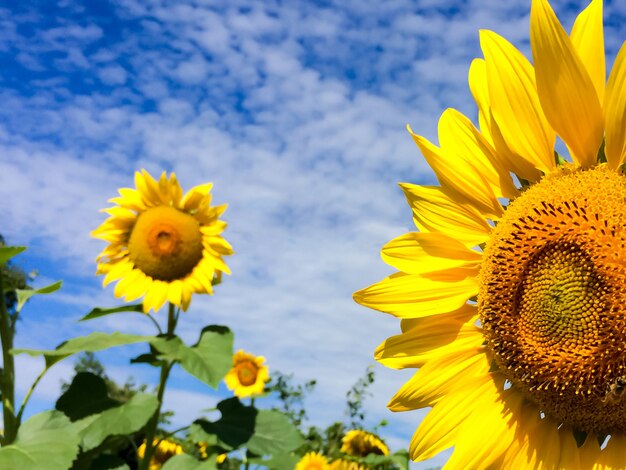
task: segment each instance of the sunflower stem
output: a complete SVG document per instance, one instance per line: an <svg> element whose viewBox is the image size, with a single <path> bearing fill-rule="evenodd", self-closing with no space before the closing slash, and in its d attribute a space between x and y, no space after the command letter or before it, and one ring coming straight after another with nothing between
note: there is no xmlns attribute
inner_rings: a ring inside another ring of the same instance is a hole
<svg viewBox="0 0 626 470"><path fill-rule="evenodd" d="M167 361L161 367L160 380L157 395L158 404L154 414L148 423L146 430L146 444L144 456L139 466L139 470L147 470L151 459L160 441L154 446L154 441L161 411L166 384L169 374L174 363L173 361ZM175 306L170 302L168 312L168 323L166 337L170 338L174 337L174 332L177 322L177 318L175 314Z"/></svg>
<svg viewBox="0 0 626 470"><path fill-rule="evenodd" d="M11 327L11 319L7 308L4 289L4 276L0 271L0 338L2 345L3 363L2 374L0 378L0 388L2 395L3 418L4 430L2 441L2 445L7 445L13 442L17 433L18 423L15 414L14 404L15 398L15 382L14 359L11 353L13 346L13 331Z"/></svg>

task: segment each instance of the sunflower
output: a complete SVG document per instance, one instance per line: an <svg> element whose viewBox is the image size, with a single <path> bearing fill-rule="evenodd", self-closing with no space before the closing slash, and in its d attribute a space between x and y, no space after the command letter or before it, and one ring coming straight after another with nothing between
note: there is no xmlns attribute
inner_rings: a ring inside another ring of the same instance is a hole
<svg viewBox="0 0 626 470"><path fill-rule="evenodd" d="M343 459L338 459L334 461L329 465L329 470L366 470L369 468L356 462Z"/></svg>
<svg viewBox="0 0 626 470"><path fill-rule="evenodd" d="M410 132L437 177L440 186L402 185L419 231L394 238L382 250L382 258L399 272L355 294L357 303L400 317L402 334L386 339L374 355L389 368L420 368L388 403L393 412L432 407L411 439L410 458L421 461L454 446L447 468L567 469L624 468L626 457L626 219L626 46L621 47L606 85L601 0L595 0L578 16L568 36L546 0L531 1L530 38L534 67L513 45L491 31L480 31L480 45L485 58L473 60L469 73L469 86L477 103L479 130L460 112L446 109L439 121L439 146ZM555 152L556 135L568 147L566 158Z"/></svg>
<svg viewBox="0 0 626 470"><path fill-rule="evenodd" d="M266 359L262 356L258 356L239 350L233 357L233 367L227 374L224 379L228 388L233 391L236 396L242 398L250 396L262 394L265 388L265 384L269 379L269 368L264 363Z"/></svg>
<svg viewBox="0 0 626 470"><path fill-rule="evenodd" d="M389 455L389 449L383 441L374 434L361 430L349 430L342 439L342 444L341 451L349 455L357 457L364 457L370 454L385 455Z"/></svg>
<svg viewBox="0 0 626 470"><path fill-rule="evenodd" d="M295 467L295 470L329 470L329 464L327 458L321 454L316 452L308 452L299 460Z"/></svg>
<svg viewBox="0 0 626 470"><path fill-rule="evenodd" d="M137 189L123 188L119 190L120 196L109 200L116 206L102 210L111 216L91 234L110 243L98 257L97 274L105 274L104 286L119 279L114 291L115 297L124 297L127 302L144 296L143 305L144 312L159 310L166 301L187 310L193 293L212 293L214 283L220 280L222 273L231 274L222 257L233 253L231 246L220 236L226 227L225 222L218 219L227 206L210 206L212 184L197 185L183 196L181 188L173 172L168 179L164 171L158 182L144 170L135 173L135 182Z"/></svg>
<svg viewBox="0 0 626 470"><path fill-rule="evenodd" d="M168 440L161 440L155 438L153 442L154 445L158 444L150 461L149 470L159 470L167 460L176 455L182 454L184 449L178 444ZM141 460L145 456L146 444L144 441L137 450L137 455Z"/></svg>

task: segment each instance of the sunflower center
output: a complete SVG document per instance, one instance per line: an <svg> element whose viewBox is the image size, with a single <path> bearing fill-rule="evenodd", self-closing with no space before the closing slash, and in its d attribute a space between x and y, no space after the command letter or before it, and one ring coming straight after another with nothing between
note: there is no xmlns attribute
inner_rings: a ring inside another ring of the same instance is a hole
<svg viewBox="0 0 626 470"><path fill-rule="evenodd" d="M128 245L129 256L137 268L153 278L159 280L169 281L182 278L189 274L202 258L202 236L199 223L193 216L168 206L158 206L147 210L140 215L132 231Z"/></svg>
<svg viewBox="0 0 626 470"><path fill-rule="evenodd" d="M237 369L237 373L239 381L242 385L247 386L253 385L256 381L258 369L255 365L250 362L246 362L239 365Z"/></svg>
<svg viewBox="0 0 626 470"><path fill-rule="evenodd" d="M500 220L486 249L480 277L479 310L488 346L500 371L546 414L561 422L586 432L626 431L626 368L626 231L623 227L626 203L626 177L603 166L585 171L563 172L543 179L510 204L504 217Z"/></svg>

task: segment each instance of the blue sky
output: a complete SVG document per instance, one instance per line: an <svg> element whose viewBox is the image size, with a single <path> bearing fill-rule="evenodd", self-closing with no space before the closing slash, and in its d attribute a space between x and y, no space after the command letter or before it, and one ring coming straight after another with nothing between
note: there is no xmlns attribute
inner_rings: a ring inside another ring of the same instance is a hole
<svg viewBox="0 0 626 470"><path fill-rule="evenodd" d="M313 423L324 425L342 417L345 393L371 362L375 346L400 329L394 318L354 305L350 294L392 272L380 261L379 250L386 241L413 228L410 213L397 182L434 183L434 178L405 130L407 122L417 132L434 140L438 116L449 106L476 118L466 79L470 61L479 56L478 29L491 29L508 38L528 55L528 0L322 1L201 1L129 0L92 2L62 1L6 2L0 12L0 231L11 243L30 246L20 263L40 271L39 283L64 278L64 287L57 295L30 303L18 332L17 346L53 347L63 339L98 329L149 332L150 324L139 316L122 316L79 325L74 322L94 305L111 306L119 303L94 275L94 259L104 245L88 235L105 218L99 211L120 187L133 186L133 172L144 167L153 174L174 170L185 188L208 181L214 182L214 201L229 204L227 237L237 253L228 261L233 273L210 299L196 297L180 328L181 335L192 342L201 326L211 323L227 324L236 331L236 346L267 357L271 368L295 374L298 379L318 378L318 388L308 402ZM406 447L422 413L390 414L384 404L411 374L378 368L374 396L367 401L370 422L390 421L384 435L394 449ZM165 405L177 411L181 423L216 402L216 394L181 373L174 376ZM605 1L607 47L610 64L623 37L626 3ZM133 374L138 381L153 381L153 371L126 364L130 349L102 356L119 381ZM59 364L36 395L33 409L49 406L63 377L69 377L72 363ZM586 1L553 1L553 5L567 29ZM18 374L22 391L39 366L36 360L20 359ZM414 468L425 468L442 463L442 457Z"/></svg>

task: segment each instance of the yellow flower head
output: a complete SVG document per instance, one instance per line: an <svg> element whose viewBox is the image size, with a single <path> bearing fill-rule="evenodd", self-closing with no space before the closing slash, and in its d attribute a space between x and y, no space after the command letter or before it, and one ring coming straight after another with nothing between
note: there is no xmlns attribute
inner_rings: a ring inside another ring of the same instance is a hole
<svg viewBox="0 0 626 470"><path fill-rule="evenodd" d="M105 240L110 243L98 257L98 274L105 274L104 286L119 279L114 291L115 297L124 297L127 302L144 296L143 304L144 312L159 310L166 300L187 310L193 293L212 293L214 281L221 279L221 273L231 274L222 257L233 253L231 246L220 236L227 224L218 219L227 206L211 206L210 183L192 188L185 196L173 172L169 178L163 173L158 182L143 169L135 174L136 189L120 188L120 197L109 200L116 206L103 210L110 216L102 225L92 232L92 236Z"/></svg>
<svg viewBox="0 0 626 470"><path fill-rule="evenodd" d="M383 441L374 434L360 430L349 430L342 439L342 444L341 451L349 455L357 457L364 457L370 454L385 455L389 455L389 449Z"/></svg>
<svg viewBox="0 0 626 470"><path fill-rule="evenodd" d="M149 470L160 470L164 463L172 457L183 453L182 447L174 442L166 440L162 440L158 445L150 459ZM143 459L146 451L146 444L144 440L137 450L138 459ZM152 445L156 445L160 439L155 438Z"/></svg>
<svg viewBox="0 0 626 470"><path fill-rule="evenodd" d="M329 466L329 470L367 470L367 467L356 462L351 461L343 459L339 459L332 462Z"/></svg>
<svg viewBox="0 0 626 470"><path fill-rule="evenodd" d="M413 460L425 460L450 447L455 449L445 468L569 469L624 468L626 439L626 362L623 357L626 340L626 178L623 168L626 157L626 46L622 45L606 84L601 0L594 0L579 14L569 35L562 27L547 0L532 0L529 30L533 64L505 39L489 30L479 33L484 58L473 61L469 74L469 86L478 106L479 130L462 114L449 108L439 120L439 147L418 134L412 136L439 180L439 186L402 185L419 231L398 237L383 248L382 258L399 272L355 294L357 303L401 317L402 334L387 339L376 351L377 360L392 368L419 368L418 372L388 403L394 412L431 407L411 441L410 454ZM554 156L557 135L566 144L569 157Z"/></svg>
<svg viewBox="0 0 626 470"><path fill-rule="evenodd" d="M327 458L321 454L316 452L308 452L302 457L296 465L295 470L329 470L329 464Z"/></svg>
<svg viewBox="0 0 626 470"><path fill-rule="evenodd" d="M264 365L265 359L263 356L255 356L242 350L238 350L233 357L233 367L227 374L224 379L228 388L233 391L236 396L242 398L263 393L265 384L269 379L269 372L268 367Z"/></svg>

